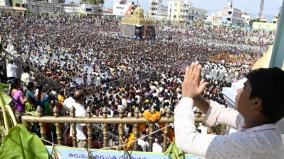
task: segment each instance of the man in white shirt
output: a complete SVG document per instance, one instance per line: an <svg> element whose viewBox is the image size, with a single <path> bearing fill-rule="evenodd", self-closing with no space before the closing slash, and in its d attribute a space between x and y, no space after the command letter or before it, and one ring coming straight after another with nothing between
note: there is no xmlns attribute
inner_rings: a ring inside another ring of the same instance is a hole
<svg viewBox="0 0 284 159"><path fill-rule="evenodd" d="M30 70L29 66L25 66L23 69L23 73L21 75L21 81L26 85L24 86L28 85L29 82L31 82Z"/></svg>
<svg viewBox="0 0 284 159"><path fill-rule="evenodd" d="M138 145L140 145L141 146L143 151L146 152L149 147L149 143L146 141L145 140L145 134L141 134L141 136L142 137L138 138Z"/></svg>
<svg viewBox="0 0 284 159"><path fill-rule="evenodd" d="M162 153L162 146L158 143L158 139L156 138L155 137L155 141L152 146L152 152L155 152Z"/></svg>
<svg viewBox="0 0 284 159"><path fill-rule="evenodd" d="M175 127L176 143L179 148L185 152L193 154L210 159L282 159L284 155L283 152L283 146L280 134L275 123L281 119L284 115L284 100L282 100L284 92L284 72L277 68L265 69L261 69L253 71L247 75L247 80L244 85L244 88L240 89L236 98L237 111L233 109L224 106L212 101L207 101L200 97L207 84L202 79L200 82L200 75L201 65L195 63L186 69L185 77L182 87L182 98L175 109L174 123ZM206 113L205 120L205 125L212 126L219 124L226 124L238 130L238 132L222 136L217 135L201 134L197 132L194 123L194 115L192 109L192 105L196 105L203 113Z"/></svg>
<svg viewBox="0 0 284 159"><path fill-rule="evenodd" d="M18 68L14 63L14 61L9 61L6 68L7 74L7 79L9 80L17 78L17 68Z"/></svg>
<svg viewBox="0 0 284 159"><path fill-rule="evenodd" d="M72 105L75 109L75 117L86 117L86 110L84 105L83 105L85 102L85 97L82 91L77 90L74 94L75 103L74 101L72 104ZM76 124L76 130L77 146L80 148L82 148L86 146L86 141L85 128L85 124ZM72 136L72 134L73 130L71 128L70 130L70 136ZM72 101L71 99L70 101Z"/></svg>

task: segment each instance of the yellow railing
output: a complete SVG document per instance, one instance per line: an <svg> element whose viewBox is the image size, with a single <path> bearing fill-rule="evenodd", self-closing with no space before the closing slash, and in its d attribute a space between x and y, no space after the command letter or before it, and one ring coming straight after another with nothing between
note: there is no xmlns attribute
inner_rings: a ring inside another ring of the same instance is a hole
<svg viewBox="0 0 284 159"><path fill-rule="evenodd" d="M123 128L124 124L133 124L133 132L136 138L139 138L139 132L138 128L139 124L149 124L149 134L152 134L154 131L154 122L150 122L142 117L139 116L140 113L138 107L136 107L134 113L134 117L124 117L124 112L122 111L119 112L119 116L110 118L107 117L107 109L105 106L102 111L102 117L95 117L91 114L90 107L87 108L87 117L75 117L75 110L73 107L70 111L70 116L59 116L57 107L54 107L53 112L53 116L43 116L42 108L38 106L37 112L37 116L22 116L22 121L25 125L29 125L29 123L39 123L40 129L40 134L42 139L46 141L46 131L44 125L46 123L54 124L56 128L56 136L57 144L62 144L62 128L63 124L70 124L70 126L73 130L77 130L75 128L77 123L85 123L87 130L87 144L88 148L92 148L92 135L94 124L101 124L103 131L103 147L108 147L108 126L111 124L118 124L118 144L121 145L125 144L123 140L124 132ZM162 144L164 152L169 144L168 136L169 130L169 124L173 122L173 117L171 111L168 109L164 115L157 123L166 125L165 126L162 131L163 137L163 142ZM76 131L72 131L72 141L73 147L77 147ZM148 140L151 149L153 142L153 135L149 135ZM137 150L137 142L135 142L132 150ZM201 122L203 119L197 119L196 122ZM123 147L117 147L120 151ZM155 110L151 110L152 114Z"/></svg>

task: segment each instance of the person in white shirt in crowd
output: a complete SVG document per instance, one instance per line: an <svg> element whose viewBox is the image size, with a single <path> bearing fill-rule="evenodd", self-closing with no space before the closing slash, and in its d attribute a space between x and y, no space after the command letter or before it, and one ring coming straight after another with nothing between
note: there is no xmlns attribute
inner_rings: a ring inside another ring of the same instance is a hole
<svg viewBox="0 0 284 159"><path fill-rule="evenodd" d="M203 92L206 86L205 80L200 80L201 65L196 62L186 69L184 80L182 87L182 98L176 106L174 117L176 144L182 150L187 153L194 154L207 159L283 159L283 145L280 133L277 128L276 123L284 117L284 100L282 100L284 92L284 72L278 68L260 69L251 72L245 77L247 78L243 88L238 90L238 94L236 97L236 102L237 110L231 109L212 101L206 101L200 96ZM219 124L225 124L238 130L238 132L223 136L207 134L201 134L196 131L194 119L194 115L192 109L193 105L197 106L202 112L206 114L204 122L207 126L213 126Z"/></svg>
<svg viewBox="0 0 284 159"><path fill-rule="evenodd" d="M26 85L24 86L28 85L28 83L32 81L31 78L30 74L30 70L29 66L25 66L23 69L23 73L21 75L21 81Z"/></svg>
<svg viewBox="0 0 284 159"><path fill-rule="evenodd" d="M15 64L13 60L9 61L6 68L7 74L7 78L8 80L12 80L17 78L17 70L18 68Z"/></svg>
<svg viewBox="0 0 284 159"><path fill-rule="evenodd" d="M140 138L138 138L138 145L141 146L141 147L143 151L144 152L145 152L149 149L149 145L148 141L145 141L145 134L142 133Z"/></svg>
<svg viewBox="0 0 284 159"><path fill-rule="evenodd" d="M86 117L86 110L84 105L85 103L85 97L83 92L79 90L78 90L74 93L74 97L75 101L72 105L75 109L75 117ZM85 147L87 142L86 141L86 137L85 132L86 134L86 129L85 124L76 124L76 129L77 145L79 148L83 148ZM72 128L70 131L70 135L72 136L72 130L73 132Z"/></svg>
<svg viewBox="0 0 284 159"><path fill-rule="evenodd" d="M160 145L158 138L155 138L155 142L153 144L152 148L152 152L155 152L162 153L163 150L162 149L161 143Z"/></svg>

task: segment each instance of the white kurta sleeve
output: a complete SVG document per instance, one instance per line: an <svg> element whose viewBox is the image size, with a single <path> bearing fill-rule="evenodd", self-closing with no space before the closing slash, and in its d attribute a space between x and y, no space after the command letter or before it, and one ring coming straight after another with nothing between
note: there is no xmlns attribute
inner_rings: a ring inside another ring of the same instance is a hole
<svg viewBox="0 0 284 159"><path fill-rule="evenodd" d="M205 116L204 121L203 121L205 125L211 127L220 124L224 124L229 126L235 129L239 130L243 127L244 123L244 121L242 116L237 110L230 108L226 108L225 106L218 103L214 101L210 101L210 106Z"/></svg>
<svg viewBox="0 0 284 159"><path fill-rule="evenodd" d="M204 135L199 134L196 130L193 110L192 112L193 101L192 99L187 97L183 97L179 102L175 109L174 116L175 137L175 141L178 147L182 150L187 153L194 154L203 157L205 156L209 146L211 142L214 138L216 136L212 135L206 135L203 137L199 137Z"/></svg>

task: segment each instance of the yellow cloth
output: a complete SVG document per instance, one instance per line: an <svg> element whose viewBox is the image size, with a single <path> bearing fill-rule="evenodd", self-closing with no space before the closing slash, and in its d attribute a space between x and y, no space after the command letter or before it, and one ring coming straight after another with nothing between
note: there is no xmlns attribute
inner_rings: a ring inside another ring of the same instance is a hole
<svg viewBox="0 0 284 159"><path fill-rule="evenodd" d="M59 94L57 99L59 103L63 105L64 100L65 100L64 96L60 95Z"/></svg>

